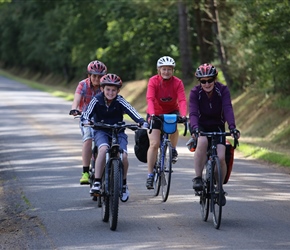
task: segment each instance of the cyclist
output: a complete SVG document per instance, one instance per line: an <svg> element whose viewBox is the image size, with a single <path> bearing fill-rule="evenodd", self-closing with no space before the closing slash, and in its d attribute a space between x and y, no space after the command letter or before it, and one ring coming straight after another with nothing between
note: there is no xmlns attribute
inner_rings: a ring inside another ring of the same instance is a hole
<svg viewBox="0 0 290 250"><path fill-rule="evenodd" d="M118 94L122 85L122 81L120 77L115 74L107 74L101 78L100 83L102 92L94 97L91 101L87 109L83 114L81 120L85 123L89 123L93 117L95 122L102 122L109 124L115 124L119 122L123 122L123 114L126 113L137 123L146 127L145 120L140 115L122 96ZM100 193L101 179L105 164L105 157L106 151L109 146L109 142L111 135L106 129L100 129L95 131L95 142L98 148L98 153L96 161L95 176L95 181L90 191L92 193ZM124 171L124 175L121 201L126 202L129 197L129 192L127 182L127 174L129 165L127 155L127 145L128 143L127 136L123 130L118 136L120 147L124 150L123 159Z"/></svg>
<svg viewBox="0 0 290 250"><path fill-rule="evenodd" d="M96 60L89 63L87 67L87 72L88 76L85 80L80 81L76 89L72 105L72 109L70 110L69 114L74 116L78 115L82 112L84 112L92 98L94 96L100 92L100 78L107 73L107 67L100 61ZM91 157L92 140L93 136L93 132L92 128L80 126L83 141L82 150L82 155L83 171L82 176L80 180L80 184L89 184L89 168Z"/></svg>
<svg viewBox="0 0 290 250"><path fill-rule="evenodd" d="M158 74L153 76L149 79L146 97L148 106L147 107L147 121L152 115L169 114L175 114L180 115L186 119L187 107L185 89L182 80L173 75L175 66L176 64L173 58L168 56L164 56L157 60L157 70ZM161 123L158 121L154 121L153 126L152 133L148 134L150 143L147 153L148 175L146 185L147 189L153 189L153 177L154 179L153 170L157 157L160 140L160 135ZM178 140L178 131L177 131L169 136L173 147L172 153L173 157L173 163L177 163L178 155L176 148Z"/></svg>
<svg viewBox="0 0 290 250"><path fill-rule="evenodd" d="M190 126L193 138L197 138L197 136L200 131L207 132L225 131L225 122L227 122L229 128L233 135L237 135L237 139L240 135L239 131L236 128L234 113L231 101L230 93L228 87L217 81L218 70L214 66L208 63L206 63L199 66L196 70L195 75L200 83L191 90L189 98L189 112ZM203 168L207 160L208 139L204 136L199 136L198 138L197 145L194 156L194 164L196 176L193 180L193 188L197 191L202 189L202 174ZM221 164L222 172L223 181L226 175L225 146L225 137L221 135L217 147L217 153ZM225 195L223 198L222 205L225 205L226 201Z"/></svg>

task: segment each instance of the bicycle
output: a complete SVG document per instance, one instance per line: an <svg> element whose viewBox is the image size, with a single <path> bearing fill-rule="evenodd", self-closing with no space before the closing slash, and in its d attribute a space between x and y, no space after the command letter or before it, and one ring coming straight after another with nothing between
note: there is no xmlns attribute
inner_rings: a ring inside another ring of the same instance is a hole
<svg viewBox="0 0 290 250"><path fill-rule="evenodd" d="M207 153L208 160L205 166L202 177L203 181L203 189L200 191L196 191L196 195L200 197L200 206L202 219L205 221L208 219L209 211L213 214L213 223L215 228L219 229L221 223L222 213L222 199L225 194L223 190L222 173L221 166L219 158L217 154L217 138L221 136L231 136L231 132L200 132L199 135L204 136L211 138ZM234 149L238 144L238 139L234 136Z"/></svg>
<svg viewBox="0 0 290 250"><path fill-rule="evenodd" d="M119 207L119 200L122 196L123 178L123 173L124 169L122 161L123 157L123 151L120 147L118 143L118 136L119 132L127 128L134 130L140 129L138 124L128 124L120 123L111 125L102 122L98 122L87 126L90 126L94 129L109 129L111 134L110 146L106 152L106 162L102 177L102 183L101 187L100 194L93 194L98 197L98 203L102 208L102 220L105 222L110 222L110 229L114 231L117 227Z"/></svg>
<svg viewBox="0 0 290 250"><path fill-rule="evenodd" d="M81 183L81 185L90 185L90 189L91 189L94 182L95 176L95 161L97 156L98 150L99 149L96 147L94 142L94 138L92 138L92 152L90 164L89 169L89 183ZM98 207L102 207L101 206L100 200L97 199L97 195L96 197L93 193L89 194L94 198L91 198L95 201L98 201ZM75 114L74 119L80 119L81 117L81 113L79 110L75 110L76 116Z"/></svg>
<svg viewBox="0 0 290 250"><path fill-rule="evenodd" d="M165 202L167 201L169 194L171 182L172 166L172 147L171 142L169 138L169 134L173 134L177 128L177 123L183 123L185 126L183 137L187 134L187 130L188 126L187 123L187 119L185 120L181 117L175 114L164 114L157 116L155 115L151 116L149 128L149 133L153 132L152 131L152 125L155 119L162 123L161 130L160 139L160 143L158 151L157 159L153 169L154 179L153 183L154 193L155 196L158 196L161 188L162 197L162 201ZM168 127L165 125L169 125Z"/></svg>

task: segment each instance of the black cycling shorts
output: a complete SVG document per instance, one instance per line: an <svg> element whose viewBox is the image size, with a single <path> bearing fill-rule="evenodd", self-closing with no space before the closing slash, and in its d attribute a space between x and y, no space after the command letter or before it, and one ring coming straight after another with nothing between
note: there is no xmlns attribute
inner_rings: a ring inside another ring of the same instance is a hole
<svg viewBox="0 0 290 250"><path fill-rule="evenodd" d="M202 132L225 132L225 126L218 126L204 127L200 126L199 129ZM220 136L219 138L218 136L217 144L221 144L226 145L226 137L224 136ZM210 137L208 139L210 145L210 143L211 138Z"/></svg>

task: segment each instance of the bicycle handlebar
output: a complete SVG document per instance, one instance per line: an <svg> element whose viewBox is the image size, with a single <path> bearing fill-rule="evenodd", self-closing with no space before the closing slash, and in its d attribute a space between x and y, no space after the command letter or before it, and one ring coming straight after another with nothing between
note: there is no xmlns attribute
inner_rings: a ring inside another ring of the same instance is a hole
<svg viewBox="0 0 290 250"><path fill-rule="evenodd" d="M154 120L158 120L162 122L162 123L164 122L163 115L151 115L150 118L149 130L149 134L151 134L152 130L152 127ZM177 123L183 123L185 127L184 130L183 136L186 136L188 128L188 120L187 116L184 120L184 118L180 116L177 116Z"/></svg>
<svg viewBox="0 0 290 250"><path fill-rule="evenodd" d="M128 128L134 131L141 128L140 127L139 124L130 124L122 123L112 124L108 124L101 122L97 122L93 124L81 124L86 127L91 127L96 130L99 128L116 129L123 129Z"/></svg>
<svg viewBox="0 0 290 250"><path fill-rule="evenodd" d="M230 132L199 132L199 135L202 136L210 137L223 136L232 136L232 133ZM234 135L234 146L233 144L234 149L238 146L239 146L238 138L237 138L235 134Z"/></svg>

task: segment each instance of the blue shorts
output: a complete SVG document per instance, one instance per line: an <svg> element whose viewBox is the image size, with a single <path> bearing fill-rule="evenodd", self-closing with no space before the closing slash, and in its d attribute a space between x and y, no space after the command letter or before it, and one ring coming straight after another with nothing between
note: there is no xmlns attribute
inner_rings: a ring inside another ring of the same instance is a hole
<svg viewBox="0 0 290 250"><path fill-rule="evenodd" d="M93 138L94 130L90 127L81 126L81 121L79 126L81 130L82 138L83 142L84 142L89 139L92 139Z"/></svg>
<svg viewBox="0 0 290 250"><path fill-rule="evenodd" d="M111 133L106 131L100 130L96 130L95 132L94 130L94 136L95 144L99 149L101 146L105 146L109 147L111 139ZM127 154L128 137L124 132L120 132L118 135L118 142L120 146L121 150L122 148Z"/></svg>

